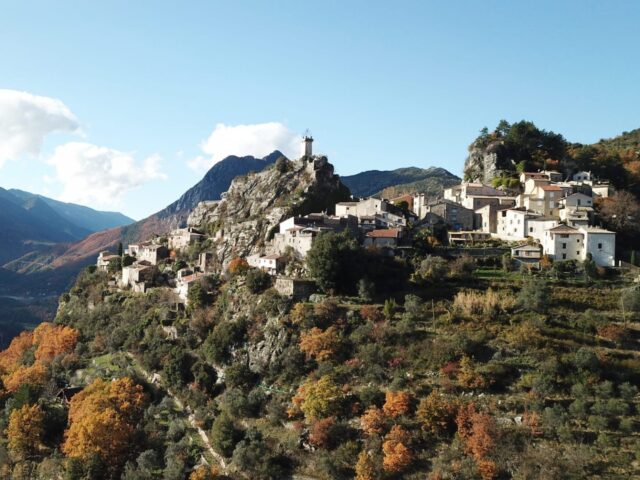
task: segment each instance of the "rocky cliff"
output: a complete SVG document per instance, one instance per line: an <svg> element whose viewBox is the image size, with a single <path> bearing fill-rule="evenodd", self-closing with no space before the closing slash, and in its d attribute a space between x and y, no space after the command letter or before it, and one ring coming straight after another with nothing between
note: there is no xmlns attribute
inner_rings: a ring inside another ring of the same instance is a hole
<svg viewBox="0 0 640 480"><path fill-rule="evenodd" d="M238 177L233 181L228 191L219 202L204 202L194 209L188 220L189 226L197 226L214 235L214 248L219 262L225 266L233 256L244 256L261 252L277 230L279 223L290 216L325 211L332 214L335 203L349 199L350 195L349 189L343 185L325 156L317 156L294 161L283 161L258 173L252 173Z"/></svg>
<svg viewBox="0 0 640 480"><path fill-rule="evenodd" d="M490 184L493 178L498 175L501 171L508 170L513 170L514 167L507 157L504 142L499 140L487 143L480 141L475 141L469 148L469 153L465 161L464 168L464 179L467 181L481 182Z"/></svg>

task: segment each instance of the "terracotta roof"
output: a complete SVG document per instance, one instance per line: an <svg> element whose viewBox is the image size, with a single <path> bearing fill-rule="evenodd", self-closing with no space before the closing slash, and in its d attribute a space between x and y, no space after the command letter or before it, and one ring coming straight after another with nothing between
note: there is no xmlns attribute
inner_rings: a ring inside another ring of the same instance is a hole
<svg viewBox="0 0 640 480"><path fill-rule="evenodd" d="M541 189L547 191L561 191L562 189L562 188L556 185L544 185L540 186Z"/></svg>
<svg viewBox="0 0 640 480"><path fill-rule="evenodd" d="M400 228L391 228L389 229L380 229L371 231L366 234L367 237L380 238L398 238L402 231Z"/></svg>
<svg viewBox="0 0 640 480"><path fill-rule="evenodd" d="M179 280L183 283L190 283L204 277L204 274L199 272L191 275L185 276Z"/></svg>

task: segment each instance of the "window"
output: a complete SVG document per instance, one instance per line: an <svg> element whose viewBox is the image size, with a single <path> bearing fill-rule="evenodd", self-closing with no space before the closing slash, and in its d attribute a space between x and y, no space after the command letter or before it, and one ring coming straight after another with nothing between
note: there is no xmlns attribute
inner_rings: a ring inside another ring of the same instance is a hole
<svg viewBox="0 0 640 480"><path fill-rule="evenodd" d="M579 250L575 253L579 256L580 255L580 251Z"/></svg>
<svg viewBox="0 0 640 480"><path fill-rule="evenodd" d="M577 205L580 206L581 204L581 199L577 199Z"/></svg>
<svg viewBox="0 0 640 480"><path fill-rule="evenodd" d="M602 243L598 243L598 249L600 249L601 251L602 247Z"/></svg>
<svg viewBox="0 0 640 480"><path fill-rule="evenodd" d="M580 239L578 238L576 239L577 243L580 243Z"/></svg>
<svg viewBox="0 0 640 480"><path fill-rule="evenodd" d="M561 234L561 236L560 234L561 238L569 238L569 235L567 234Z"/></svg>
<svg viewBox="0 0 640 480"><path fill-rule="evenodd" d="M562 258L565 259L566 259L566 254L562 254Z"/></svg>
<svg viewBox="0 0 640 480"><path fill-rule="evenodd" d="M566 249L567 245L566 243L562 243L562 249Z"/></svg>
<svg viewBox="0 0 640 480"><path fill-rule="evenodd" d="M529 232L532 233L533 231L533 227L529 227Z"/></svg>

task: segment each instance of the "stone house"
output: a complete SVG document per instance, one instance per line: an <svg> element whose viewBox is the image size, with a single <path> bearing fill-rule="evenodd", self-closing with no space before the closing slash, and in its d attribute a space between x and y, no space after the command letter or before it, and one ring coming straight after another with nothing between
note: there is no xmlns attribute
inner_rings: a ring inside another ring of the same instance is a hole
<svg viewBox="0 0 640 480"><path fill-rule="evenodd" d="M368 232L365 234L364 245L365 247L386 248L384 247L392 248L397 246L399 241L402 237L402 229L398 228L389 228L385 229L379 229Z"/></svg>
<svg viewBox="0 0 640 480"><path fill-rule="evenodd" d="M124 288L131 287L134 291L144 293L150 285L152 285L158 272L156 267L145 261L139 261L129 266L123 267L122 271L122 275L119 282L119 287Z"/></svg>
<svg viewBox="0 0 640 480"><path fill-rule="evenodd" d="M465 207L460 204L453 201L444 199L429 205L429 212L440 216L449 226L455 230L472 230L474 227L474 211Z"/></svg>
<svg viewBox="0 0 640 480"><path fill-rule="evenodd" d="M298 300L307 298L317 290L315 281L310 279L304 279L281 276L277 276L274 286L275 290L281 295L294 298L294 299Z"/></svg>
<svg viewBox="0 0 640 480"><path fill-rule="evenodd" d="M188 296L189 292L193 287L197 283L203 278L205 277L205 273L200 272L190 274L181 276L176 279L176 285L174 290L177 295L182 302L186 305L188 305Z"/></svg>
<svg viewBox="0 0 640 480"><path fill-rule="evenodd" d="M167 247L163 245L153 244L144 244L140 245L135 258L139 261L146 261L153 265L157 265L160 261L168 257L169 253Z"/></svg>
<svg viewBox="0 0 640 480"><path fill-rule="evenodd" d="M199 256L198 263L198 267L201 272L209 274L210 273L214 273L219 270L218 265L217 259L217 255L213 252L202 252Z"/></svg>
<svg viewBox="0 0 640 480"><path fill-rule="evenodd" d="M206 236L191 227L173 230L168 237L168 248L172 250L178 250L186 248L195 243L203 240Z"/></svg>

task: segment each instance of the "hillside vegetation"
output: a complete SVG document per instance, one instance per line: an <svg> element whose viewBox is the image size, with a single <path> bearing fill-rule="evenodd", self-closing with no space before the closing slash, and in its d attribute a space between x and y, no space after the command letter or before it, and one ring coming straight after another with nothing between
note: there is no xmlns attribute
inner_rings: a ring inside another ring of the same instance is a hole
<svg viewBox="0 0 640 480"><path fill-rule="evenodd" d="M640 377L639 327L640 291L624 278L570 264L556 265L537 274L505 270L499 259L477 262L465 256L449 261L429 255L426 247L412 259L392 260L361 249L346 236L330 235L310 252L310 267L327 293L311 302L296 302L281 296L240 262L233 262L224 277L210 277L191 298L188 310L176 310L171 293L158 288L145 295L110 290L106 274L87 269L70 292L62 297L55 323L21 335L0 356L3 412L2 474L14 478L223 478L285 478L292 473L318 479L526 479L630 478L640 474L637 387ZM84 387L82 393L60 391L68 385Z"/></svg>

